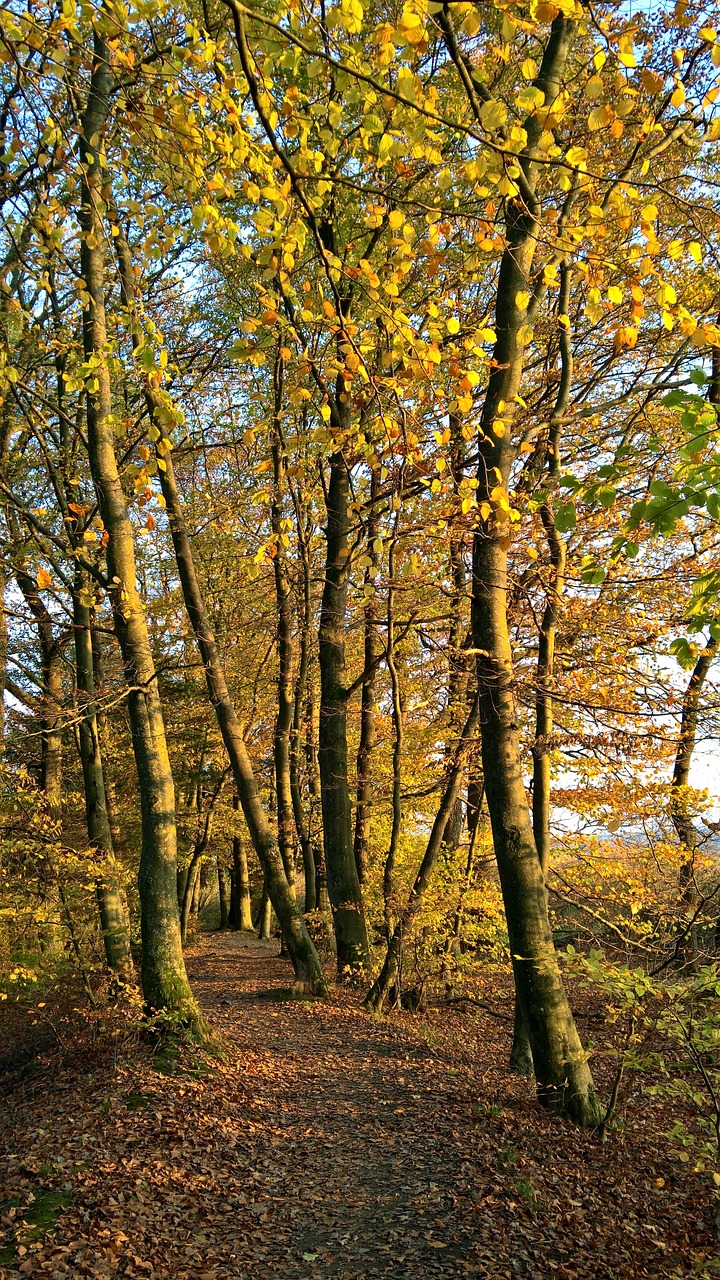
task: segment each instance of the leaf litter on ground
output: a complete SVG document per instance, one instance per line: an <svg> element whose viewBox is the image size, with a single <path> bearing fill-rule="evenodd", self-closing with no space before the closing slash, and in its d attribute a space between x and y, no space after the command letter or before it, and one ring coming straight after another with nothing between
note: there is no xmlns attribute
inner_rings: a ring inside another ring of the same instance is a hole
<svg viewBox="0 0 720 1280"><path fill-rule="evenodd" d="M329 1003L277 999L289 987L289 966L272 944L239 933L203 934L187 958L193 986L224 1047L220 1056L183 1049L174 1058L127 1038L120 1052L88 1054L82 1061L50 1052L8 1092L2 1114L0 1277L149 1277L153 1280L246 1280L283 1275L284 1280L440 1280L464 1276L553 1280L638 1280L712 1273L714 1200L704 1177L679 1161L663 1136L670 1123L658 1100L638 1095L627 1103L622 1125L604 1145L539 1108L530 1085L507 1071L508 1026L479 1003L374 1021L361 1008L357 994L338 988ZM37 1201L48 1206L38 1229Z"/></svg>

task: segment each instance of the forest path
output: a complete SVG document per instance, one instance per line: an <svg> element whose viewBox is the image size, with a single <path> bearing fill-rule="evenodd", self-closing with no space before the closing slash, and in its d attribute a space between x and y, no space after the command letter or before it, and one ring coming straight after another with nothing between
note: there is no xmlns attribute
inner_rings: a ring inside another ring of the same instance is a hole
<svg viewBox="0 0 720 1280"><path fill-rule="evenodd" d="M458 1108L456 1079L439 1066L429 1050L387 1024L378 1024L355 1007L285 999L293 977L287 961L277 958L277 944L264 944L244 935L218 934L208 938L188 963L192 984L212 1022L232 1044L240 1076L253 1077L252 1094L225 1118L238 1126L261 1127L266 1135L265 1160L253 1173L253 1196L262 1210L264 1260L271 1275L353 1277L443 1277L477 1271L477 1222L459 1188L461 1156L455 1137L455 1127L467 1125L467 1100Z"/></svg>
<svg viewBox="0 0 720 1280"><path fill-rule="evenodd" d="M107 1032L82 1056L69 1045L13 1084L0 1111L0 1234L0 1279L27 1276L200 1280L461 1280L467 1276L507 1280L639 1280L700 1275L693 1263L712 1249L710 1199L701 1180L677 1163L644 1099L626 1109L626 1129L604 1146L536 1106L531 1085L507 1074L508 1026L482 1012L450 1009L374 1022L349 992L336 989L328 1002L286 999L293 975L276 946L245 935L213 932L200 937L188 954L189 973L204 1010L227 1048L219 1062L205 1052L155 1055L132 1034L113 1056Z"/></svg>

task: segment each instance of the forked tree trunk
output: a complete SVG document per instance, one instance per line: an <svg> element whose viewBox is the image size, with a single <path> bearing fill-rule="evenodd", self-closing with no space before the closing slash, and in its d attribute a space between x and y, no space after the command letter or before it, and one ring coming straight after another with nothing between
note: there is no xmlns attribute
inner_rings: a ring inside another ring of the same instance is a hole
<svg viewBox="0 0 720 1280"><path fill-rule="evenodd" d="M263 870L269 894L279 920L298 984L314 994L325 995L327 988L321 964L286 875L278 845L259 795L251 761L228 688L218 647L197 574L173 465L166 423L172 416L172 409L157 388L148 383L145 388L146 400L155 432L159 474L185 604L203 664L210 698L227 753L249 833ZM141 337L134 315L135 304L132 267L128 244L121 233L115 237L119 257L125 305L128 311L134 343L139 344Z"/></svg>
<svg viewBox="0 0 720 1280"><path fill-rule="evenodd" d="M128 686L128 710L139 786L142 822L142 845L139 876L142 941L142 981L146 1005L150 1011L164 1011L200 1033L204 1027L187 978L182 952L176 889L177 849L174 789L157 680L143 604L138 593L132 529L115 456L105 305L103 137L108 114L111 85L108 44L98 32L94 38L93 66L80 143L81 181L81 271L88 298L83 311L83 353L94 374L87 395L88 451L99 511L108 535L107 565L114 622Z"/></svg>
<svg viewBox="0 0 720 1280"><path fill-rule="evenodd" d="M199 893L200 867L210 839L215 811L224 780L226 775L224 773L217 783L204 818L198 828L184 886L180 916L181 922L181 936L183 945L186 945L192 913L197 911L196 903Z"/></svg>
<svg viewBox="0 0 720 1280"><path fill-rule="evenodd" d="M507 612L509 523L498 499L497 488L509 492L511 473L516 457L512 419L524 365L525 326L533 319L540 285L531 280L531 267L541 234L537 150L543 127L540 112L525 119L526 143L518 158L521 192L506 204L506 246L500 265L495 304L496 342L482 411L477 501L492 514L480 521L473 540L472 638L478 665L483 768L490 819L505 908L518 1002L528 1032L540 1101L590 1128L600 1122L602 1111L565 992L550 929L546 886L535 841L522 771ZM559 96L574 27L574 22L560 13L553 21L535 84L548 105ZM438 18L450 54L460 73L474 112L481 112L471 67L459 53L449 8L446 4Z"/></svg>

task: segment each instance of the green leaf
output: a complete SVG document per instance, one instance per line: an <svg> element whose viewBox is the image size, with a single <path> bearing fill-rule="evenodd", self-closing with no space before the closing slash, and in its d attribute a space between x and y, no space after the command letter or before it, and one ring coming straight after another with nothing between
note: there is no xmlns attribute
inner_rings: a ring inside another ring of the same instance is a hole
<svg viewBox="0 0 720 1280"><path fill-rule="evenodd" d="M558 508L555 517L555 522L558 532L563 533L570 531L575 527L577 519L576 509L574 503L566 503Z"/></svg>

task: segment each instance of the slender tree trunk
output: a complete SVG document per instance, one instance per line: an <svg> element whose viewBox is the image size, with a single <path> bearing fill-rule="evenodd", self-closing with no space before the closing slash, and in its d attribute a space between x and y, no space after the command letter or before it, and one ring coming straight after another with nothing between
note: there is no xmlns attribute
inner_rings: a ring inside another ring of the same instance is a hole
<svg viewBox="0 0 720 1280"><path fill-rule="evenodd" d="M309 680L307 690L305 732L305 749L308 779L309 802L308 811L308 837L315 867L316 905L318 910L325 912L331 910L328 896L322 818L321 785L317 751L313 685Z"/></svg>
<svg viewBox="0 0 720 1280"><path fill-rule="evenodd" d="M83 591L88 588L81 574L77 576L73 598L73 620L78 706L80 713L79 740L84 789L88 838L101 865L96 884L96 889L106 961L109 969L125 983L134 984L135 974L130 948L130 933L113 845L111 828L106 801L104 773L97 718L90 607L83 599Z"/></svg>
<svg viewBox="0 0 720 1280"><path fill-rule="evenodd" d="M304 872L305 891L304 898L304 912L313 911L317 905L316 871L311 838L311 814L305 820L301 791L300 740L303 712L307 687L310 653L310 627L312 612L311 585L311 571L309 549L309 535L300 500L295 500L298 540L302 570L302 599L300 629L299 656L294 695L293 718L290 748L290 772L292 805L297 837L300 843Z"/></svg>
<svg viewBox="0 0 720 1280"><path fill-rule="evenodd" d="M288 539L283 520L283 507L286 494L286 466L281 429L281 418L283 395L283 359L278 355L274 371L273 466L273 496L271 506L271 526L274 537L273 565L277 611L278 677L278 702L274 738L274 755L277 807L278 842L288 884L295 895L295 823L291 779L291 735L294 711L293 673L294 655L291 586L288 575L285 544Z"/></svg>
<svg viewBox="0 0 720 1280"><path fill-rule="evenodd" d="M239 832L235 831L233 838L232 852L233 862L233 880L232 927L244 931L252 931L253 927L251 907L251 895L247 854L245 844ZM236 793L233 797L233 808L236 812L240 807L239 799Z"/></svg>
<svg viewBox="0 0 720 1280"><path fill-rule="evenodd" d="M680 884L684 901L691 904L696 895L694 889L694 858L701 841L700 835L690 812L686 797L693 754L696 741L701 695L711 666L718 653L718 641L711 638L698 656L683 697L681 724L673 771L670 813L679 840L687 855L680 872Z"/></svg>
<svg viewBox="0 0 720 1280"><path fill-rule="evenodd" d="M321 684L319 735L319 758L324 840L328 890L333 914L339 975L368 969L369 951L362 896L353 847L348 767L345 635L349 566L348 526L349 480L347 465L341 452L335 452L330 458L330 476L327 494L327 550L319 632L319 653Z"/></svg>
<svg viewBox="0 0 720 1280"><path fill-rule="evenodd" d="M61 713L62 691L62 646L55 634L52 618L40 594L37 584L23 566L15 568L15 580L36 623L39 644L41 676L40 709L40 769L39 786L45 797L50 816L58 822L62 812L62 730Z"/></svg>
<svg viewBox="0 0 720 1280"><path fill-rule="evenodd" d="M366 597L364 612L364 677L362 682L360 736L357 757L357 782L354 845L354 854L359 883L363 885L367 877L370 845L372 795L372 755L376 740L375 715L375 693L378 661L382 648L378 630L377 607L374 585L377 567L377 553L375 547L377 538L379 518L377 506L378 483L377 472L372 471L369 499L370 509L367 525L367 544L366 555L370 562L364 570L364 586Z"/></svg>
<svg viewBox="0 0 720 1280"><path fill-rule="evenodd" d="M407 902L395 924L389 940L385 959L380 973L367 994L365 1004L375 1014L381 1013L385 1001L398 976L401 960L403 938L409 931L420 910L423 900L444 841L446 828L461 788L464 768L478 720L478 706L475 700L464 726L456 749L452 766L446 779L445 788L424 855Z"/></svg>
<svg viewBox="0 0 720 1280"><path fill-rule="evenodd" d="M272 904L266 887L264 884L261 897L258 915L258 936L260 940L269 940L271 936L272 918Z"/></svg>
<svg viewBox="0 0 720 1280"><path fill-rule="evenodd" d="M538 175L537 148L543 125L538 112L525 120L526 143L518 158L521 195L506 204L506 248L501 259L495 305L496 343L482 412L477 501L492 513L476 528L473 544L472 638L478 661L483 767L487 799L504 902L518 1000L530 1041L540 1101L589 1128L598 1124L602 1113L562 981L550 929L546 887L535 841L522 772L507 612L508 584L507 550L509 542L507 518L498 499L498 487L507 495L516 454L511 421L523 371L525 331L534 316L542 285L531 280L531 268L540 233L540 203L536 191ZM553 21L535 84L548 103L557 100L574 29L573 21L559 14ZM449 9L446 5L438 17L450 55L457 64L474 110L480 110L473 86L472 69L459 58Z"/></svg>
<svg viewBox="0 0 720 1280"><path fill-rule="evenodd" d="M468 660L463 650L463 641L467 631L467 586L464 553L464 530L460 527L451 528L450 541L450 572L452 583L452 593L450 606L451 618L448 639L449 678L448 689L449 735L451 740L460 729L465 712ZM459 793L445 831L444 843L449 852L458 849L462 837L463 817L462 799ZM456 494L458 489L458 479L463 470L463 441L457 416L453 414L450 419L453 477ZM445 751L448 772L453 766L453 752L451 744Z"/></svg>
<svg viewBox="0 0 720 1280"><path fill-rule="evenodd" d="M226 871L218 854L216 862L217 867L218 885L219 917L219 930L227 930L229 927L229 908Z"/></svg>
<svg viewBox="0 0 720 1280"><path fill-rule="evenodd" d="M210 698L229 759L248 830L262 867L271 900L279 920L298 984L316 994L326 994L326 983L320 962L285 872L280 851L260 798L250 758L227 685L219 651L196 572L190 540L179 495L165 422L170 414L158 388L147 384L146 397L154 428L157 433L156 445L160 480L186 608L196 639L204 669ZM134 341L140 340L133 314L132 264L125 238L120 233L115 239L120 260L125 304L130 315Z"/></svg>
<svg viewBox="0 0 720 1280"><path fill-rule="evenodd" d="M399 521L399 513L396 517L394 535L390 545L388 560L387 630L387 664L391 682L392 704L393 745L392 762L392 815L390 839L383 872L383 893L384 919L387 939L391 939L394 925L395 899L395 866L402 822L402 763L404 744L404 711L402 693L396 661L394 603L395 567Z"/></svg>
<svg viewBox="0 0 720 1280"><path fill-rule="evenodd" d="M190 921L193 911L197 911L196 900L198 895L201 860L206 852L212 831L212 827L216 808L226 774L224 773L218 781L211 796L209 805L203 819L199 823L198 829L184 887L181 911L181 930L182 944L186 945Z"/></svg>
<svg viewBox="0 0 720 1280"><path fill-rule="evenodd" d="M551 576L538 641L535 706L535 740L533 746L533 778L532 811L533 831L544 879L547 879L550 858L551 748L553 728L553 694L557 627L565 590L566 566L566 546L556 527L552 500L542 502L539 512L548 545ZM557 306L560 360L560 379L549 430L547 449L547 487L550 494L556 488L560 473L561 422L568 405L573 372L573 358L569 319L571 273L566 261L561 266L561 282ZM509 1064L516 1072L529 1078L533 1075L532 1056L528 1037L516 994L513 1041Z"/></svg>
<svg viewBox="0 0 720 1280"><path fill-rule="evenodd" d="M140 793L142 821L142 846L139 877L141 908L143 990L148 1009L167 1011L200 1032L203 1024L187 978L182 952L176 890L177 846L174 787L168 754L160 699L144 609L137 587L132 528L117 467L114 438L105 309L103 137L108 114L111 83L108 46L103 35L94 34L93 69L80 142L81 180L81 270L88 298L83 313L84 356L94 373L87 397L88 450L99 510L108 535L107 560L113 616L128 685L128 708Z"/></svg>

